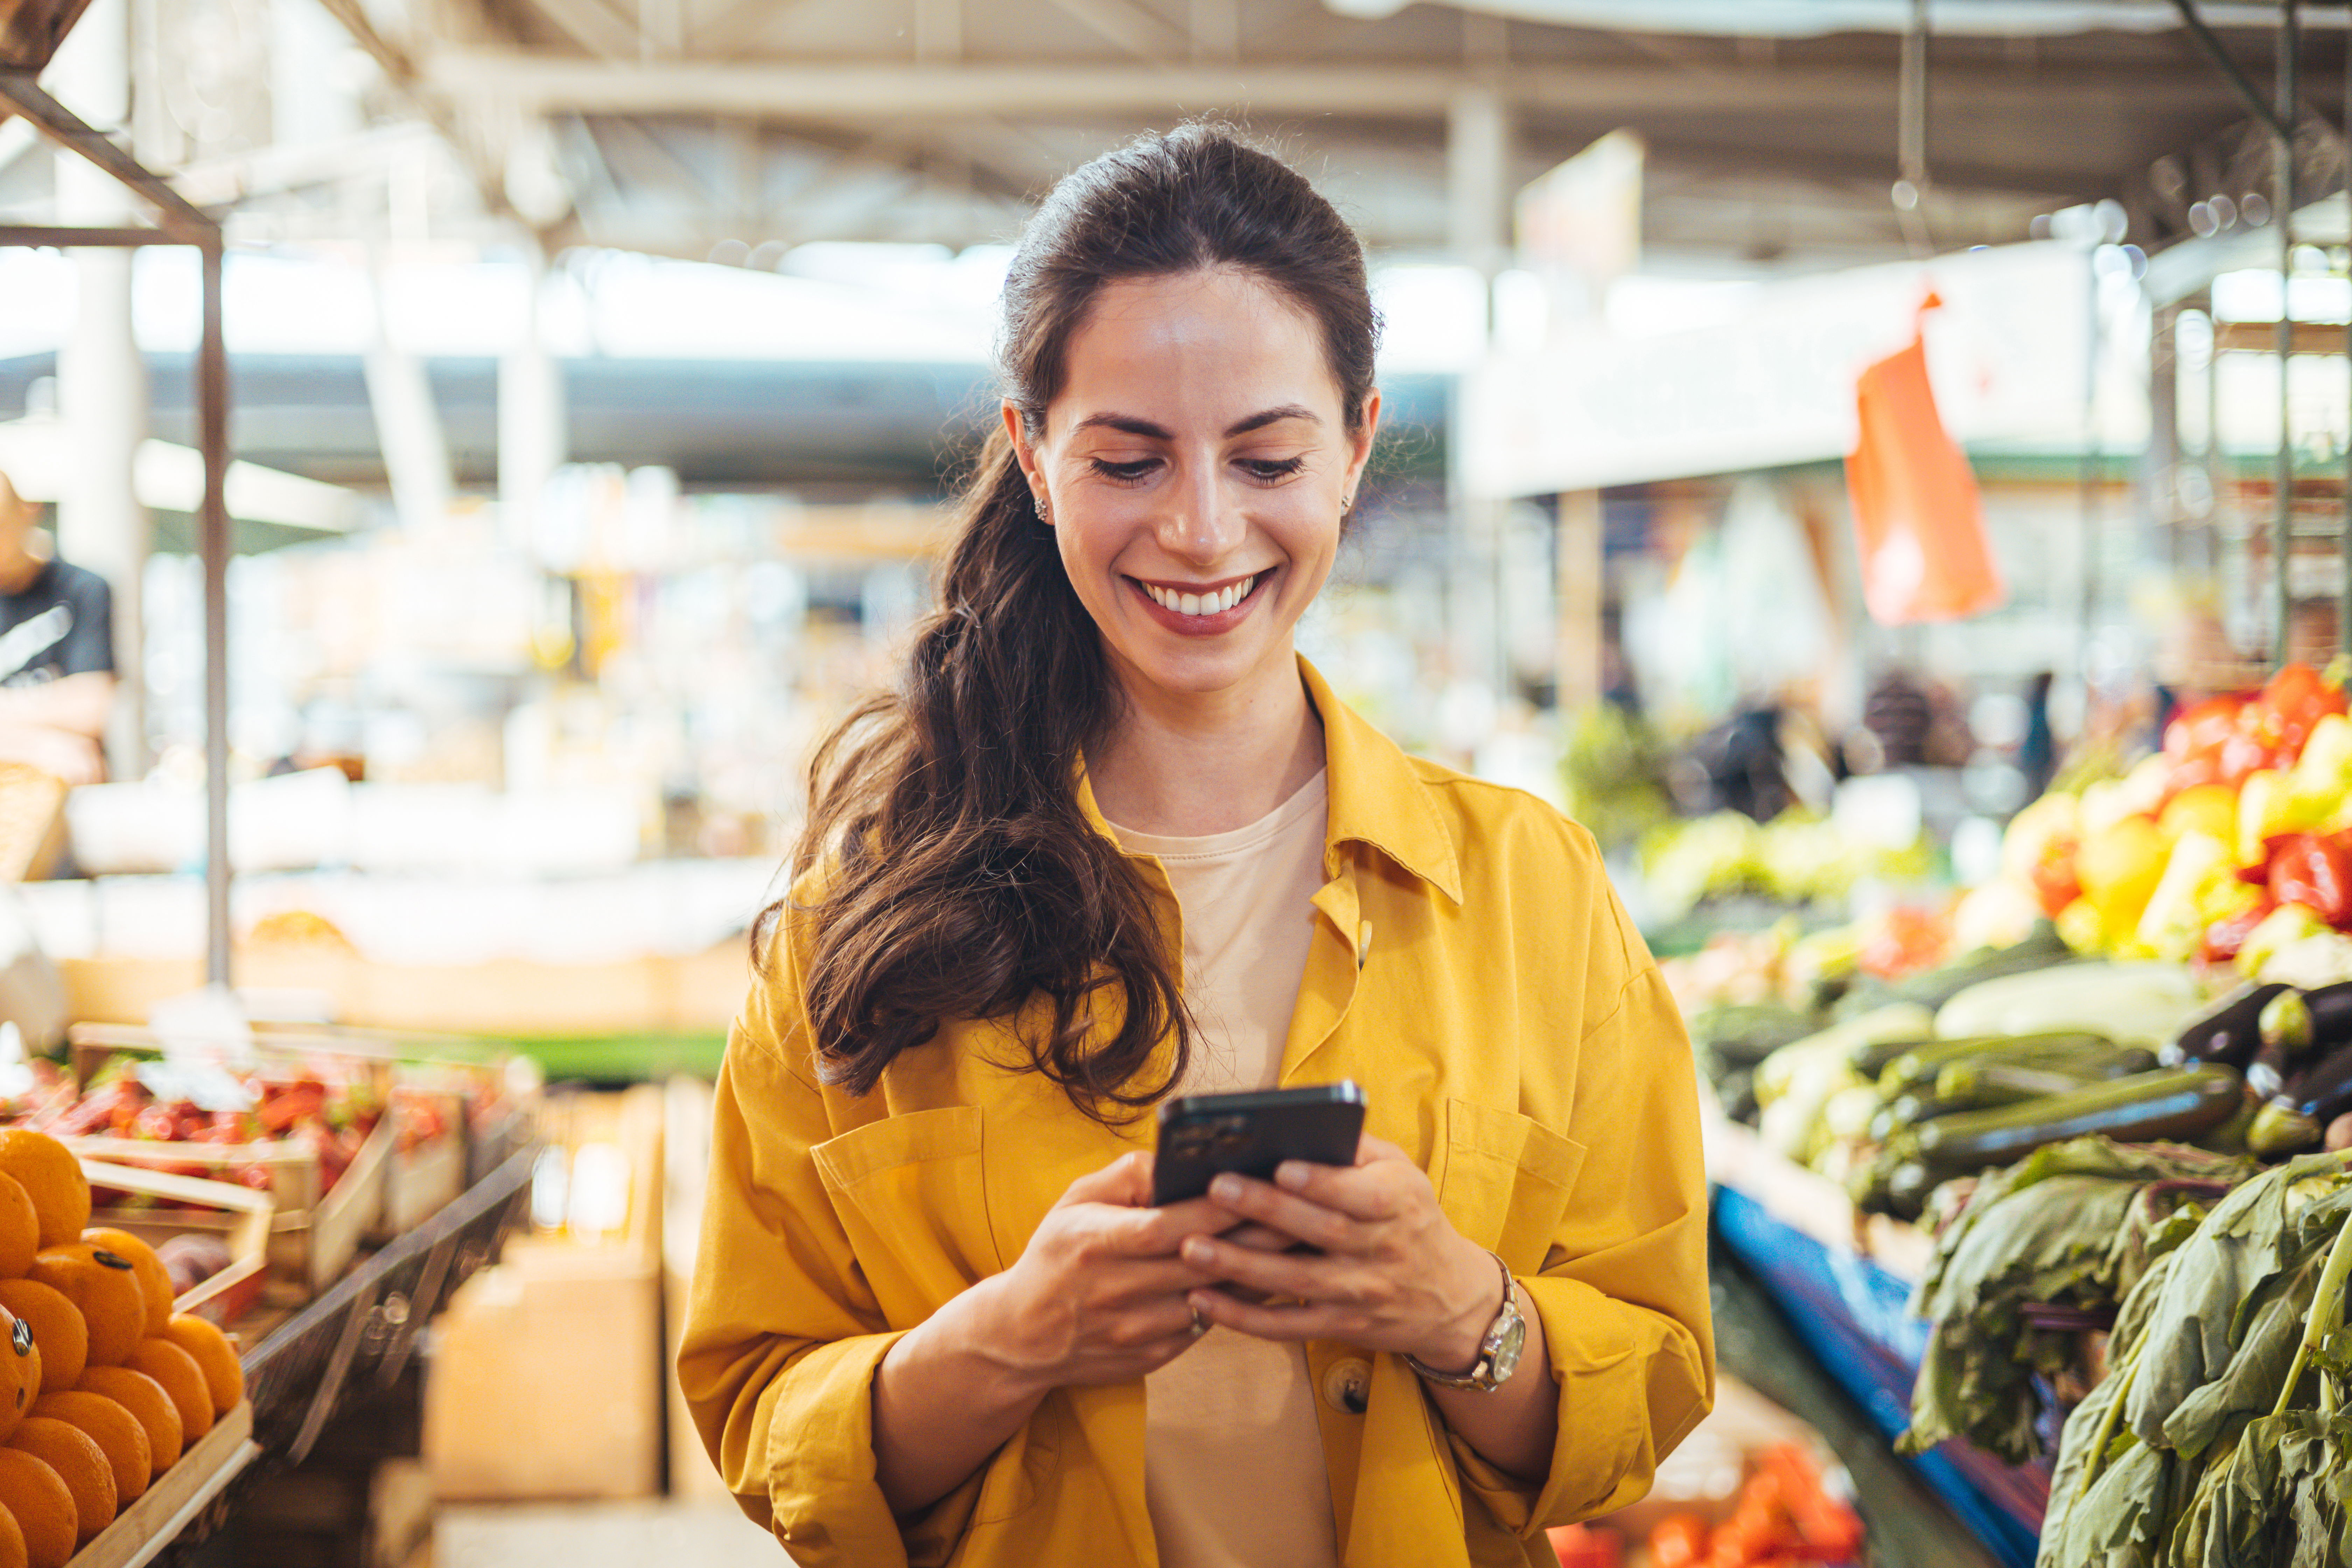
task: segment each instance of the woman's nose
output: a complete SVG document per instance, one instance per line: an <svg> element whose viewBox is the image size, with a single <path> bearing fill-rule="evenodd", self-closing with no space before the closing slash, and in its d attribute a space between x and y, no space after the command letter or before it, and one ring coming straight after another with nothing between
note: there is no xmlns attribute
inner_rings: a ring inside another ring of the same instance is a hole
<svg viewBox="0 0 2352 1568"><path fill-rule="evenodd" d="M1239 509L1218 482L1213 465L1195 469L1168 492L1169 503L1159 526L1160 546L1181 558L1207 564L1224 557L1242 542L1247 529Z"/></svg>

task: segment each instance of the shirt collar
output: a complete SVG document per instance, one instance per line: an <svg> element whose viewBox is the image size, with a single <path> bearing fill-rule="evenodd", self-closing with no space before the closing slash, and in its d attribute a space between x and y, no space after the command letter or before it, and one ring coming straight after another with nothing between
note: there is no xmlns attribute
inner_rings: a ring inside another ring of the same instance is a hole
<svg viewBox="0 0 2352 1568"><path fill-rule="evenodd" d="M1354 841L1373 847L1403 870L1431 884L1457 905L1463 901L1460 870L1453 838L1432 795L1407 755L1390 739L1341 701L1315 667L1302 656L1297 659L1301 678L1324 726L1327 762L1328 819L1325 858L1327 873L1336 874L1341 846ZM1090 826L1116 842L1116 834L1100 811L1082 756L1076 783L1079 807Z"/></svg>

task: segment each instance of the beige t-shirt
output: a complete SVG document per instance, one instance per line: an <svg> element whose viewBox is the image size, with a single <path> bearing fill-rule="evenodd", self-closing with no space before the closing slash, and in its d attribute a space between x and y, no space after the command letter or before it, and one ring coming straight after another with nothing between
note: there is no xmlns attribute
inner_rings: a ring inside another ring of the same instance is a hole
<svg viewBox="0 0 2352 1568"><path fill-rule="evenodd" d="M1147 1380L1146 1495L1164 1568L1337 1568L1336 1535L1314 1394L1302 1345L1261 1341L1219 1327ZM1159 858L1182 912L1186 996L1199 1026L1180 1094L1250 1090L1275 1087L1318 913L1309 901L1321 886L1327 814L1326 776L1320 773L1274 812L1246 827L1206 837L1166 837L1115 829L1125 849Z"/></svg>

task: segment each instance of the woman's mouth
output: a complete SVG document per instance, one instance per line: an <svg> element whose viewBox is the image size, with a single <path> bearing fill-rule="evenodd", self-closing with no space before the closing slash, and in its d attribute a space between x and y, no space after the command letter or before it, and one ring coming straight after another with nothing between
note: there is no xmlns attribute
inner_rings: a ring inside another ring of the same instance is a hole
<svg viewBox="0 0 2352 1568"><path fill-rule="evenodd" d="M1171 629L1190 637L1223 632L1247 615L1254 603L1255 590L1273 576L1271 571L1254 574L1214 587L1187 588L1150 583L1132 577L1126 579L1149 605L1153 617Z"/></svg>
<svg viewBox="0 0 2352 1568"><path fill-rule="evenodd" d="M1213 616L1233 608L1254 589L1257 577L1254 574L1216 590L1202 593L1179 592L1147 583L1140 584L1157 605L1187 616Z"/></svg>

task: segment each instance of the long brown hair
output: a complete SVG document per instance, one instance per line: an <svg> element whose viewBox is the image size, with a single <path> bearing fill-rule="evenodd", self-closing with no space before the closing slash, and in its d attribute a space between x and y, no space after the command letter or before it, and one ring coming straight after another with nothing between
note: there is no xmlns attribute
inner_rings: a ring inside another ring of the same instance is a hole
<svg viewBox="0 0 2352 1568"><path fill-rule="evenodd" d="M898 1055L930 1041L944 1020L1014 1018L1036 1002L1046 1005L1021 1039L1029 1059L1088 1115L1107 1121L1154 1100L1182 1074L1192 1039L1179 984L1147 883L1083 815L1074 791L1081 754L1118 721L1121 700L1093 622L1075 593L1002 425L995 426L964 486L934 614L917 629L900 689L863 703L820 745L810 768L810 812L793 859L794 877L809 893L803 1004L824 1077L858 1095L871 1090ZM1358 238L1296 171L1216 125L1193 123L1132 142L1063 178L1028 225L1004 284L998 363L1003 394L1035 440L1063 377L1067 347L1100 288L1112 280L1230 267L1260 278L1316 319L1349 428L1360 429L1372 385L1378 328ZM1141 1081L1159 1040L1173 1033L1173 1065L1159 1082ZM761 959L786 900L764 910L752 939Z"/></svg>

